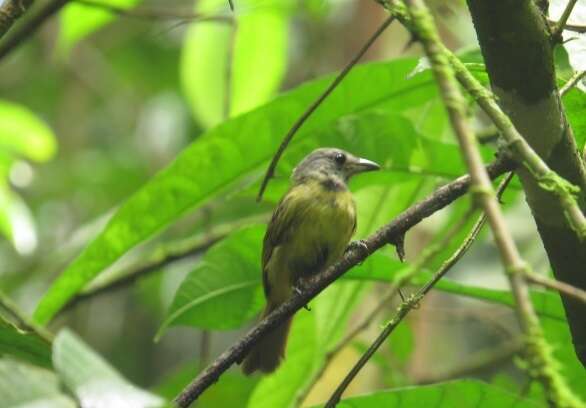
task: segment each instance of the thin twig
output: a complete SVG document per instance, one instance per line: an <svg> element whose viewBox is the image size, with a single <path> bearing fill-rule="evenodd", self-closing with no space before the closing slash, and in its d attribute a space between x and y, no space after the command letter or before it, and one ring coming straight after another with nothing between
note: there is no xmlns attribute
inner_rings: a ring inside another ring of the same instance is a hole
<svg viewBox="0 0 586 408"><path fill-rule="evenodd" d="M476 222L471 231L457 250L441 266L433 276L419 291L402 302L398 309L396 314L354 366L336 389L326 404L326 408L333 408L340 400L344 392L356 376L383 343L410 311L418 305L421 300L450 269L461 259L471 246L480 232L486 220L486 215L481 215ZM499 185L498 194L502 194L506 188L512 177L512 173Z"/></svg>
<svg viewBox="0 0 586 408"><path fill-rule="evenodd" d="M555 406L572 407L584 407L583 403L571 390L561 374L551 349L544 337L540 324L529 295L529 291L525 276L530 270L529 266L522 258L508 229L501 209L483 165L479 150L465 114L465 103L455 78L455 73L450 63L449 55L445 52L438 35L432 16L422 0L406 0L412 24L411 30L421 43L430 62L452 125L473 181L472 191L484 209L512 289L517 317L525 340L527 371L529 375L540 382L550 403Z"/></svg>
<svg viewBox="0 0 586 408"><path fill-rule="evenodd" d="M425 199L413 205L404 211L393 220L365 239L366 248L351 249L346 252L341 259L314 278L305 291L295 295L269 315L256 324L251 330L232 346L221 354L215 361L200 373L175 399L175 403L181 407L187 407L194 401L230 367L241 360L251 348L255 344L263 338L267 333L305 305L333 282L354 266L364 261L368 256L404 234L415 225L451 203L467 191L470 181L469 176L463 176L441 187ZM501 157L486 168L493 179L514 168L513 164L505 158Z"/></svg>
<svg viewBox="0 0 586 408"><path fill-rule="evenodd" d="M531 282L547 288L555 290L559 292L567 295L581 302L586 303L586 291L558 280L549 278L545 276L534 273L527 273L525 277L527 281Z"/></svg>
<svg viewBox="0 0 586 408"><path fill-rule="evenodd" d="M586 33L586 25L582 25L572 24L566 23L564 29L564 30L579 33ZM553 20L549 19L548 18L548 22L552 28L558 26L559 23Z"/></svg>
<svg viewBox="0 0 586 408"><path fill-rule="evenodd" d="M415 379L417 384L431 384L450 380L458 378L468 377L480 372L489 368L494 367L509 361L523 350L524 343L521 338L507 341L495 349L491 348L490 349L477 352L465 357L465 361L463 364L439 371L427 373Z"/></svg>
<svg viewBox="0 0 586 408"><path fill-rule="evenodd" d="M326 354L323 363L318 371L314 374L312 379L301 393L298 394L296 406L300 406L316 383L320 380L326 370L334 358L359 334L371 325L376 317L400 291L405 285L409 284L413 277L429 264L452 240L455 236L468 222L470 218L476 210L474 205L448 232L441 241L428 247L419 259L404 272L397 276L395 281L373 309L362 321L349 332L335 345Z"/></svg>
<svg viewBox="0 0 586 408"><path fill-rule="evenodd" d="M562 33L571 14L573 9L577 2L577 0L569 0L566 6L552 33L552 37L554 41L558 41L562 39Z"/></svg>
<svg viewBox="0 0 586 408"><path fill-rule="evenodd" d="M584 71L580 71L575 73L563 86L560 90L560 95L563 96L575 86L586 74L586 70Z"/></svg>
<svg viewBox="0 0 586 408"><path fill-rule="evenodd" d="M54 15L66 5L70 0L52 0L44 5L37 13L24 23L15 31L13 35L9 36L6 41L0 44L0 59L5 57L31 35L35 33L43 24L47 20Z"/></svg>
<svg viewBox="0 0 586 408"><path fill-rule="evenodd" d="M280 158L294 136L304 123L339 84L364 55L372 45L385 30L393 21L395 17L391 16L387 18L353 58L336 77L333 81L324 91L306 110L295 122L287 133L271 161L263 179L257 198L257 202L261 200L264 192L270 179L273 177L275 169Z"/></svg>
<svg viewBox="0 0 586 408"><path fill-rule="evenodd" d="M75 2L90 7L98 8L117 15L125 17L152 20L186 20L192 22L215 21L220 22L231 23L235 22L233 16L227 15L208 15L195 12L176 10L165 8L139 8L129 9L99 1L89 0L72 0Z"/></svg>

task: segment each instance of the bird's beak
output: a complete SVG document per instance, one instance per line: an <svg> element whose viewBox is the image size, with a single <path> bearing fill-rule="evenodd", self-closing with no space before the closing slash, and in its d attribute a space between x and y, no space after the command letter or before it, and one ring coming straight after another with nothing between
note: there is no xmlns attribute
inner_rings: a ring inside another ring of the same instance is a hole
<svg viewBox="0 0 586 408"><path fill-rule="evenodd" d="M358 158L350 164L351 169L351 174L356 174L364 172L372 171L380 169L380 165L373 161L362 158Z"/></svg>

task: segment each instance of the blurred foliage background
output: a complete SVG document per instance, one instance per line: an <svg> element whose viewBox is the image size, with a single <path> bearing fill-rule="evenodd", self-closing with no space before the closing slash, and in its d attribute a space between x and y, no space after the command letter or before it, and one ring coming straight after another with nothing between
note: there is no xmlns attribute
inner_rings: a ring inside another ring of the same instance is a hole
<svg viewBox="0 0 586 408"><path fill-rule="evenodd" d="M71 2L0 64L0 258L0 288L26 316L36 309L36 320L58 334L49 363L78 400L93 397L76 393L79 385L103 375L114 390L118 385L138 407L159 402L153 393L171 399L203 367L253 324L263 302L260 280L260 245L269 213L287 186L288 175L298 160L317 146L336 145L384 164L382 173L364 175L351 183L359 208L358 238L368 234L435 188L465 171L431 76L419 62L420 50L398 24L391 25L353 72L304 127L283 158L261 204L254 201L262 174L283 135L303 110L332 79L316 79L342 69L387 15L375 2L363 0L236 0L233 14L224 0L179 1L81 0ZM482 234L468 255L402 324L348 390L348 396L414 384L426 384L466 377L497 386L487 401L516 401L510 395L521 394L534 400L527 405L544 403L537 387L525 377L515 360L519 335L502 269L489 234ZM364 331L338 353L317 382L328 352L379 303L391 282L462 217L468 217L464 226L404 291L410 294L460 243L475 219L467 214L471 203L465 198L417 226L406 238L407 264L400 264L391 248L382 251L312 302L312 312L298 312L284 365L274 376L245 378L235 367L205 394L198 406L209 407L314 405L325 400L395 310L399 298L389 302ZM470 19L463 1L430 1L445 43L477 68L474 73L486 82ZM545 327L575 391L585 395L586 379L573 351L557 294L535 290L535 302ZM541 273L550 273L546 258L516 180L504 195L507 218L526 259ZM466 395L471 401L487 394L482 382L464 381L423 389L416 396L434 401L447 389L447 407ZM585 136L584 94L576 88L563 99L581 147ZM489 123L471 102L468 109L479 134L491 134ZM561 83L573 73L563 48L558 51L558 75ZM3 358L0 373L4 385L17 362ZM91 368L85 377L69 366L76 355ZM487 162L495 153L490 142L482 147ZM368 398L355 400L356 406L380 406ZM113 368L146 393L117 378ZM68 406L67 396L55 399ZM65 269L55 287L47 291Z"/></svg>

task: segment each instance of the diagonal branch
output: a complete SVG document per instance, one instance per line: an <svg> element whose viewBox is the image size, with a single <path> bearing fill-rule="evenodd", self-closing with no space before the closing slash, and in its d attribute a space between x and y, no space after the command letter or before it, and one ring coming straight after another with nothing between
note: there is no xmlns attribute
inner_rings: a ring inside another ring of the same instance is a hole
<svg viewBox="0 0 586 408"><path fill-rule="evenodd" d="M0 59L5 57L25 40L34 33L51 17L61 10L70 0L52 0L47 3L33 16L16 30L7 40L0 44Z"/></svg>
<svg viewBox="0 0 586 408"><path fill-rule="evenodd" d="M15 21L23 15L33 4L34 0L5 0L0 6L0 38L11 28Z"/></svg>
<svg viewBox="0 0 586 408"><path fill-rule="evenodd" d="M486 221L486 216L482 215L478 219L468 235L458 249L444 262L433 276L418 292L402 302L396 314L390 322L388 322L383 330L342 381L331 396L326 405L326 408L333 408L340 400L344 392L356 376L380 347L407 315L410 311L417 307L421 300L435 285L466 253L480 232ZM502 194L510 181L513 173L512 173L499 185L499 194ZM425 261L420 261L421 266Z"/></svg>
<svg viewBox="0 0 586 408"><path fill-rule="evenodd" d="M428 197L405 210L392 221L364 240L367 249L349 249L340 260L316 277L301 294L295 295L289 300L257 324L243 337L223 353L210 365L197 376L175 399L175 403L180 407L188 407L232 365L242 360L251 347L271 330L305 305L333 282L354 266L364 261L369 255L405 234L408 230L426 218L445 207L467 192L470 182L470 176L463 176L437 189ZM493 179L514 168L513 164L508 160L501 157L486 168L488 172Z"/></svg>
<svg viewBox="0 0 586 408"><path fill-rule="evenodd" d="M577 0L569 0L559 20L558 21L552 34L552 39L555 41L562 41L562 33L566 26L568 20L573 10L573 9L577 2Z"/></svg>

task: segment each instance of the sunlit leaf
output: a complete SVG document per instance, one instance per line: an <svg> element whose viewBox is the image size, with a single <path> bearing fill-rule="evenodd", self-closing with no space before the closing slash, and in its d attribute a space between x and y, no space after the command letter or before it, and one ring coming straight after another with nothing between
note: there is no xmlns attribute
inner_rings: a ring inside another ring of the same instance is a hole
<svg viewBox="0 0 586 408"><path fill-rule="evenodd" d="M116 371L104 360L71 332L63 329L54 340L53 349L53 364L61 379L80 402L82 406L95 408L126 407L133 408L161 407L165 404L161 398L140 389L131 384Z"/></svg>
<svg viewBox="0 0 586 408"><path fill-rule="evenodd" d="M104 8L75 2L66 6L62 12L60 21L61 25L57 46L60 52L64 54L68 53L79 41L117 18L117 14ZM142 0L95 0L98 2L118 7L124 9L130 9Z"/></svg>
<svg viewBox="0 0 586 408"><path fill-rule="evenodd" d="M221 122L227 115L231 116L251 110L270 99L278 89L285 73L288 47L289 1L268 2L264 0L243 0L238 3L240 12L235 15L236 23L232 25L225 22L211 21L194 23L188 30L184 44L181 65L181 74L183 87L195 117L206 127L210 127ZM196 12L206 15L218 14L227 8L226 0L204 0L196 2Z"/></svg>
<svg viewBox="0 0 586 408"><path fill-rule="evenodd" d="M275 151L280 138L304 109L329 82L330 78L309 83L283 95L261 108L223 123L198 139L119 208L106 227L70 265L45 295L34 314L38 322L45 323L76 293L80 290L101 271L110 265L126 252L190 210L236 187L241 183L258 178ZM307 142L314 142L309 136L320 130L325 133L336 120L345 115L356 115L375 108L388 112L399 111L422 103L435 96L435 87L429 75L422 74L408 81L404 79L414 64L415 60L399 60L388 63L375 63L357 67L305 125L298 134L282 163L289 171L293 164L286 158L307 154ZM370 139L378 135L347 132L347 140L324 138L325 142L343 147L362 145L364 150L376 152L374 159L381 155L384 165L392 165L391 157L397 142L392 138L382 146ZM377 87L363 88L366 80L377 82ZM432 162L440 163L443 157L437 156ZM448 168L453 169L455 164L449 163ZM380 123L376 130L384 130ZM354 152L364 155L363 151Z"/></svg>
<svg viewBox="0 0 586 408"><path fill-rule="evenodd" d="M61 391L59 382L54 373L47 370L5 359L0 359L0 400L3 408L74 408L78 405L72 399Z"/></svg>
<svg viewBox="0 0 586 408"><path fill-rule="evenodd" d="M47 124L32 112L23 106L6 101L0 100L0 149L5 150L14 155L18 156L22 156L28 159L41 162L49 159L53 157L56 151L56 143L54 134Z"/></svg>

